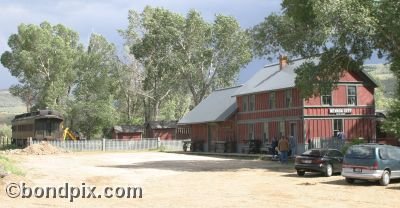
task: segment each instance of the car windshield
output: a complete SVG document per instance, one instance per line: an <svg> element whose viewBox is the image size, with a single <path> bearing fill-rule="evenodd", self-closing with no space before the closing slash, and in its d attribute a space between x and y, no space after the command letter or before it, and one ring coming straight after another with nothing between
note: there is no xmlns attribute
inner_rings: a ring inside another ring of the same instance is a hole
<svg viewBox="0 0 400 208"><path fill-rule="evenodd" d="M326 151L324 150L319 150L313 149L315 150L309 150L303 153L302 155L305 156L309 156L320 157L325 155L326 153Z"/></svg>
<svg viewBox="0 0 400 208"><path fill-rule="evenodd" d="M346 155L347 158L367 159L371 159L375 158L375 149L374 147L362 146L352 146L347 150Z"/></svg>

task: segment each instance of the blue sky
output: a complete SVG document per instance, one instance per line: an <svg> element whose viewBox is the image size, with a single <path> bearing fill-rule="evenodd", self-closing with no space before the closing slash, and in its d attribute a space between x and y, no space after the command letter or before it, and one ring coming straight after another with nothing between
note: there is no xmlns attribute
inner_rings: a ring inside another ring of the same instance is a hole
<svg viewBox="0 0 400 208"><path fill-rule="evenodd" d="M117 29L123 29L127 27L127 20L128 10L133 9L141 12L146 5L163 7L178 13L185 14L191 9L195 9L201 12L204 17L211 22L214 18L215 14L231 15L237 18L243 28L248 28L262 21L266 16L272 12L279 12L281 0L270 0L266 1L258 0L192 0L188 1L180 0L75 0L0 0L0 23L1 27L0 32L0 54L9 49L7 45L8 37L12 34L17 32L17 26L22 23L31 23L38 24L46 20L53 24L61 23L71 28L79 33L82 42L86 44L92 32L98 33L104 35L109 41L114 43L118 47L122 47L123 41L117 32ZM254 61L247 66L241 73L239 77L240 83L249 78L256 70L261 68L268 61ZM0 89L8 88L12 84L16 84L18 80L10 75L9 70L0 65Z"/></svg>
<svg viewBox="0 0 400 208"><path fill-rule="evenodd" d="M117 32L117 29L123 29L127 27L127 20L128 10L132 9L141 12L146 5L157 7L163 7L178 13L185 14L191 9L197 9L209 22L214 19L215 14L221 14L233 16L237 19L243 28L249 28L261 22L267 16L273 12L279 13L281 0L185 0L91 0L0 0L0 54L9 49L7 45L8 37L12 34L17 32L17 26L22 23L29 23L38 24L44 21L48 21L53 24L62 24L78 32L83 43L87 43L91 33L95 32L101 34L118 47L122 47L123 41ZM254 60L243 69L239 76L239 83L242 83L248 79L265 64L269 64L268 60ZM0 64L0 89L5 89L18 82L16 78L12 77L8 70Z"/></svg>

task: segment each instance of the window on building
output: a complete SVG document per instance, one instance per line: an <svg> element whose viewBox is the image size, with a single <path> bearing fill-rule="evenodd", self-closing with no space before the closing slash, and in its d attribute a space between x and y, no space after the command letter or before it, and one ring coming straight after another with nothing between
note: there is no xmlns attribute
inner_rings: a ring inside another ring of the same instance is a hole
<svg viewBox="0 0 400 208"><path fill-rule="evenodd" d="M347 89L347 104L350 105L357 105L357 91L356 86L348 86Z"/></svg>
<svg viewBox="0 0 400 208"><path fill-rule="evenodd" d="M280 136L285 136L285 122L283 121L282 120L279 124L279 130Z"/></svg>
<svg viewBox="0 0 400 208"><path fill-rule="evenodd" d="M243 112L246 112L248 109L248 96L244 96L242 97L243 101L242 99Z"/></svg>
<svg viewBox="0 0 400 208"><path fill-rule="evenodd" d="M275 92L270 92L269 95L269 108L271 109L273 109L277 106L275 105L276 101L275 96Z"/></svg>
<svg viewBox="0 0 400 208"><path fill-rule="evenodd" d="M322 105L332 105L332 98L331 94L325 94L327 95L322 95L321 97L322 101Z"/></svg>
<svg viewBox="0 0 400 208"><path fill-rule="evenodd" d="M250 95L249 98L249 111L254 111L255 109L255 95Z"/></svg>
<svg viewBox="0 0 400 208"><path fill-rule="evenodd" d="M269 137L268 139L269 135L269 130L268 123L264 123L263 134L263 141L264 143L268 143L269 141Z"/></svg>
<svg viewBox="0 0 400 208"><path fill-rule="evenodd" d="M292 106L292 90L290 89L288 90L286 90L285 93L285 104L287 108L293 107Z"/></svg>
<svg viewBox="0 0 400 208"><path fill-rule="evenodd" d="M254 125L252 124L248 124L248 139L250 140L254 140Z"/></svg>
<svg viewBox="0 0 400 208"><path fill-rule="evenodd" d="M343 130L343 120L341 119L334 119L333 122L333 131L334 135L332 136L337 137L339 132L341 132L342 134Z"/></svg>

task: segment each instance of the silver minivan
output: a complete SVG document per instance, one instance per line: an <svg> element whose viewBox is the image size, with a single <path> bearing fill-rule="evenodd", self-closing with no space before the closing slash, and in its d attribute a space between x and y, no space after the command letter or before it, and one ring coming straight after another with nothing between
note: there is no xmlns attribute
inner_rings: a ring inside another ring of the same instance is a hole
<svg viewBox="0 0 400 208"><path fill-rule="evenodd" d="M378 181L381 185L385 186L389 184L391 179L400 178L400 148L393 146L389 145L373 144L362 144L351 146L346 152L344 158L342 169L342 174L345 178L348 183L354 183L354 180L359 180Z"/></svg>

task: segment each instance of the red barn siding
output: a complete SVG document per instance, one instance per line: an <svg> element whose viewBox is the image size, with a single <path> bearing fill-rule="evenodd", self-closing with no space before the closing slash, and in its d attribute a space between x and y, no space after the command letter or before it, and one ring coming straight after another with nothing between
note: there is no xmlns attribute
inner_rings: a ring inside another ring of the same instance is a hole
<svg viewBox="0 0 400 208"><path fill-rule="evenodd" d="M207 124L193 124L191 127L191 139L194 141L206 141L207 139Z"/></svg>
<svg viewBox="0 0 400 208"><path fill-rule="evenodd" d="M117 133L119 134L113 133L112 138L115 139L132 140L141 140L142 136L142 133L140 132L137 132L133 133Z"/></svg>
<svg viewBox="0 0 400 208"><path fill-rule="evenodd" d="M344 122L343 121L344 132L346 139L352 139L360 137L367 139L373 139L375 132L375 128L371 128L371 126L375 126L373 118L360 118L358 119L342 118ZM329 138L333 136L333 119L306 119L306 130L307 138Z"/></svg>
<svg viewBox="0 0 400 208"><path fill-rule="evenodd" d="M152 138L160 138L160 140L170 140L174 139L175 135L175 128L171 129L156 129L152 130Z"/></svg>
<svg viewBox="0 0 400 208"><path fill-rule="evenodd" d="M359 86L357 87L358 99L358 104L361 105L374 105L374 89L372 88L368 88L364 86Z"/></svg>
<svg viewBox="0 0 400 208"><path fill-rule="evenodd" d="M361 77L356 74L357 73L345 71L342 75L340 79L341 82L357 82L357 81L361 82L363 81Z"/></svg>
<svg viewBox="0 0 400 208"><path fill-rule="evenodd" d="M344 85L339 85L332 93L333 105L347 105L347 87Z"/></svg>
<svg viewBox="0 0 400 208"><path fill-rule="evenodd" d="M309 98L305 100L305 104L306 106L311 105L321 105L321 98L319 97L312 97L310 98Z"/></svg>

